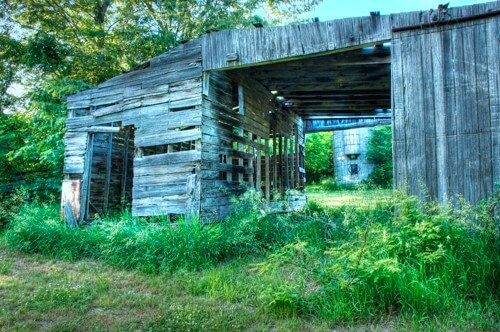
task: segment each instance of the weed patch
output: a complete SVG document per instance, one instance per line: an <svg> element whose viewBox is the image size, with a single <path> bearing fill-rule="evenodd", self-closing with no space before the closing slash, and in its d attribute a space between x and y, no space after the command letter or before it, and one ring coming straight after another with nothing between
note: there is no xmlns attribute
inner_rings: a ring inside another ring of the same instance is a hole
<svg viewBox="0 0 500 332"><path fill-rule="evenodd" d="M0 275L7 275L11 273L13 266L11 262L9 261L0 261Z"/></svg>
<svg viewBox="0 0 500 332"><path fill-rule="evenodd" d="M59 219L57 207L32 204L23 206L2 236L9 247L29 253L39 253L68 260L95 259L120 268L137 270L152 275L161 274L171 282L182 284L182 291L194 296L255 308L264 316L291 322L303 318L324 320L333 324L352 322L372 322L395 316L404 317L413 325L418 317L459 317L461 312L468 311L467 321L442 328L481 326L488 330L499 319L489 308L498 308L500 269L500 232L494 209L498 202L498 196L474 208L464 203L458 208L421 203L415 198L402 196L366 205L327 208L311 203L305 213L297 214L266 214L259 195L249 191L236 205L234 213L223 223L204 225L196 220L180 220L175 226L160 218L152 222L125 215L76 229L69 228ZM230 308L208 308L177 302L158 309L147 323L149 329L197 330L240 329L250 317L236 319ZM33 290L29 295L31 310L69 308L76 312L86 311L100 293L107 293L112 286L109 281L94 280L91 290L84 284L56 278L51 286ZM124 292L119 301L131 308L141 306L154 307L147 298ZM98 300L99 306L114 307L117 299L111 297ZM0 274L12 274L13 267L8 262L0 266Z"/></svg>

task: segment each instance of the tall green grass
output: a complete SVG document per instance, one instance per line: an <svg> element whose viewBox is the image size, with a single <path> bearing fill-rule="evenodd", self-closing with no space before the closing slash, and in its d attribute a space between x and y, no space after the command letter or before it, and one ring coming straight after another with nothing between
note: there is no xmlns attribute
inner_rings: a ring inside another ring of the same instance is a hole
<svg viewBox="0 0 500 332"><path fill-rule="evenodd" d="M375 211L361 215L344 211L342 220L335 227L348 229L342 236L333 237L323 251L305 241L290 243L270 255L266 260L256 266L261 273L272 273L281 277L285 286L267 290L270 309L281 315L304 313L334 320L345 321L378 317L399 312L431 316L465 307L470 303L484 303L498 308L500 277L500 234L499 221L492 210L498 203L498 196L475 208L464 203L460 209L432 204L423 204L414 197L400 197L395 203L395 213L390 219ZM297 282L288 283L288 275L295 273ZM281 299L278 303L272 299Z"/></svg>
<svg viewBox="0 0 500 332"><path fill-rule="evenodd" d="M25 204L8 226L4 236L7 244L12 248L30 253L40 253L67 259L96 258L119 267L132 268L151 273L181 269L202 269L231 258L252 254L261 253L281 245L297 237L306 237L318 243L324 241L322 225L311 218L304 220L297 215L283 216L266 214L261 208L262 198L254 192L249 192L237 202L234 213L222 223L204 225L197 220L179 220L175 225L162 218L156 218L154 222L124 214L118 217L106 219L78 229L69 228L59 217L59 211L57 206L34 204Z"/></svg>
<svg viewBox="0 0 500 332"><path fill-rule="evenodd" d="M250 191L236 202L233 214L222 223L205 225L196 220L181 220L174 225L160 218L153 222L124 215L76 229L68 228L59 218L58 208L36 204L25 204L10 223L3 237L9 247L29 253L39 253L67 259L94 258L122 268L139 270L150 273L205 269L245 257L263 260L242 274L250 273L254 287L248 287L248 294L235 295L232 286L218 277L201 279L190 286L198 293L205 291L215 297L217 292L231 301L241 298L252 298L267 312L281 316L307 315L343 322L364 319L374 319L397 313L426 317L470 307L498 306L500 271L500 227L495 207L499 202L498 195L474 208L464 203L458 208L421 203L414 197L400 197L366 207L349 206L331 209L312 204L301 214L267 214L260 195ZM238 283L242 283L242 275L238 273Z"/></svg>

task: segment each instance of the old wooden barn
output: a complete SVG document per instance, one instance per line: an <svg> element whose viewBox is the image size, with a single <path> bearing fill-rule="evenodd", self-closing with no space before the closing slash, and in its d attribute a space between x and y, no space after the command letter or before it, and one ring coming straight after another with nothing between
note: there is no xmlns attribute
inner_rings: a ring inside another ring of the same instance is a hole
<svg viewBox="0 0 500 332"><path fill-rule="evenodd" d="M69 97L62 201L67 213L73 212L81 221L131 206L134 216L167 215L198 215L204 220L215 220L225 215L230 209L230 197L252 187L263 192L267 200L277 193L288 195L288 207L298 207L305 202L304 136L307 131L330 130L336 126L361 119L379 121L378 116L393 116L395 182L398 187L407 187L411 194L423 195L424 188L431 197L443 202L461 195L474 203L495 191L500 179L500 130L499 70L500 38L499 23L500 1L450 9L447 14L420 12L361 17L280 27L208 32L199 39L188 42L151 60L139 68L111 79L90 90Z"/></svg>

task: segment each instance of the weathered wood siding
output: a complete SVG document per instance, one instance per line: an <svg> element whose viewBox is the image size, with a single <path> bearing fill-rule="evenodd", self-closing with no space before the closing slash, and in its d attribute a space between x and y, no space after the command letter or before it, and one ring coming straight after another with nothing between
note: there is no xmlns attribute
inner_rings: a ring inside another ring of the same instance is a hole
<svg viewBox="0 0 500 332"><path fill-rule="evenodd" d="M302 120L292 111L285 110L277 103L274 96L258 82L241 71L222 71L205 73L203 87L202 148L201 215L204 220L219 220L231 210L231 196L241 194L250 187L262 191L266 198L270 199L272 191L278 191L283 194L289 189L304 187L305 173L303 162L304 148L304 130ZM298 193L289 197L289 208L296 209L304 205L306 195ZM301 158L296 151L300 151Z"/></svg>
<svg viewBox="0 0 500 332"><path fill-rule="evenodd" d="M401 13L374 17L363 17L349 18L330 21L277 27L239 30L235 29L209 33L203 36L203 70L243 67L272 62L283 61L304 56L325 53L342 52L350 49L382 43L391 39L391 28L396 27L429 23L430 17L427 10L420 12ZM486 12L489 9L498 9L499 1L455 8L449 8L450 18L457 18Z"/></svg>
<svg viewBox="0 0 500 332"><path fill-rule="evenodd" d="M132 214L139 216L161 214L198 214L200 206L199 189L195 189L199 179L199 172L201 160L201 86L202 82L201 53L201 41L190 42L151 60L145 67L113 78L92 89L78 94L69 98L64 172L68 178L82 178L82 173L89 173L83 176L83 190L94 205L99 191L108 191L111 202L102 202L117 204L125 192L119 190L116 182L128 180L119 178L124 166L118 166L118 161L108 157L109 153L114 156L126 145L124 139L116 140L121 136L113 133L103 134L111 124L120 128L122 132L132 129L135 133L134 138L127 142L129 150L136 152L133 161L133 189ZM106 145L115 134L114 142L108 150L104 147L100 147L99 137ZM111 164L110 177L102 173L107 171L105 163ZM83 203L88 205L87 198L83 196ZM97 145L87 146L92 141ZM95 147L96 151L90 151Z"/></svg>
<svg viewBox="0 0 500 332"><path fill-rule="evenodd" d="M500 182L500 70L499 15L488 18L444 26L394 33L392 41L393 124L394 128L394 172L396 185L401 188L408 186L410 193L423 197L427 194L443 203L460 195L474 203L490 194ZM461 14L477 14L474 7L464 7Z"/></svg>
<svg viewBox="0 0 500 332"><path fill-rule="evenodd" d="M306 180L305 175L305 131L302 118L296 115L293 111L278 109L272 114L271 123L271 153L270 158L271 164L270 169L272 173L271 178L271 191L278 192L283 195L289 189L304 189Z"/></svg>
<svg viewBox="0 0 500 332"><path fill-rule="evenodd" d="M218 72L213 72L204 76L202 134L202 175L201 190L202 194L201 205L202 217L207 220L212 220L224 215L230 210L230 195L239 194L250 187L259 188L264 187L266 182L266 174L261 171L265 158L268 144L269 132L269 114L274 108L273 96L253 79L241 77L238 73Z"/></svg>

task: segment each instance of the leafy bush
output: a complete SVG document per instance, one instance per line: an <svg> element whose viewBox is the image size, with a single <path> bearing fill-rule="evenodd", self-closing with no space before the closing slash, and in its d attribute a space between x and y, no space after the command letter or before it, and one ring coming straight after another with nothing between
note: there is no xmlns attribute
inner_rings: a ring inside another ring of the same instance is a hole
<svg viewBox="0 0 500 332"><path fill-rule="evenodd" d="M324 191L333 191L350 190L354 190L357 188L356 184L352 183L340 183L334 178L322 178L317 185L312 186L308 187L308 190L312 190L313 191L317 190Z"/></svg>
<svg viewBox="0 0 500 332"><path fill-rule="evenodd" d="M344 211L344 219L333 223L332 228L345 231L330 240L324 251L318 251L318 247L300 240L287 245L256 266L263 273L274 273L287 282L289 275L295 275L296 287L290 289L301 289L294 303L300 303L300 308L289 306L288 313L304 312L325 318L342 321L373 318L396 312L423 315L434 315L464 305L471 301L487 302L498 301L500 270L500 260L497 253L500 249L500 228L491 211L498 203L498 197L494 197L488 202L475 208L465 204L459 210L448 206L443 207L433 204L423 204L413 197L400 197L396 202L396 213L393 218L384 219L384 213L371 212L361 215ZM270 287L266 293L268 297L282 302L283 290ZM274 303L268 299L269 310L274 311Z"/></svg>
<svg viewBox="0 0 500 332"><path fill-rule="evenodd" d="M17 216L9 226L5 235L7 243L13 248L30 253L42 253L68 259L78 259L86 257L97 258L119 267L128 268L136 268L148 273L181 268L202 268L214 263L221 254L217 247L220 242L220 227L205 227L196 220L185 221L181 220L174 226L166 222L151 223L138 219L125 217L118 220L108 220L78 229L69 228L63 221L59 220L58 208L54 206L43 206L31 204L23 207Z"/></svg>
<svg viewBox="0 0 500 332"><path fill-rule="evenodd" d="M174 270L181 268L196 269L210 266L222 260L237 256L259 253L285 243L291 237L303 235L309 236L320 229L305 227L306 223L297 218L292 222L287 216L268 215L261 209L262 197L254 191L249 191L238 200L233 214L225 222L211 225L204 225L197 220L179 220L174 226L161 217L155 222L151 222L125 214L116 219L106 219L78 229L72 229L59 219L59 208L55 206L40 205L35 203L23 206L7 229L5 236L7 243L13 248L30 253L42 253L68 259L78 259L86 257L97 258L119 267L128 268L136 268L149 273Z"/></svg>
<svg viewBox="0 0 500 332"><path fill-rule="evenodd" d="M306 138L305 149L306 153L305 158L305 167L307 171L307 176L308 182L318 182L321 178L333 176L333 136L331 132L324 132L318 133L307 134Z"/></svg>
<svg viewBox="0 0 500 332"><path fill-rule="evenodd" d="M152 223L126 214L114 220L107 220L77 229L71 229L59 220L58 208L34 204L25 205L8 226L4 236L9 247L31 253L35 252L68 259L95 258L119 267L136 269L149 273L183 269L194 270L212 267L221 262L240 257L268 257L253 266L253 278L260 278L258 290L252 301L267 311L280 317L303 315L324 318L335 321L371 320L396 313L429 317L461 307L489 305L498 302L500 270L500 230L495 209L500 202L498 195L474 208L465 203L459 208L422 203L416 198L399 195L394 202L377 204L373 207L345 207L329 209L313 204L303 214L266 214L261 195L250 191L236 202L234 213L223 223L203 225L198 220L180 220L175 226L160 218ZM203 282L205 286L189 286L199 292L205 287L213 293L221 279ZM237 298L233 285L225 285L233 298Z"/></svg>
<svg viewBox="0 0 500 332"><path fill-rule="evenodd" d="M388 126L380 126L371 130L371 135L367 142L367 149L366 158L377 165L368 177L367 183L373 186L379 186L384 188L388 188L392 187L393 173L392 146L392 128L389 124Z"/></svg>

